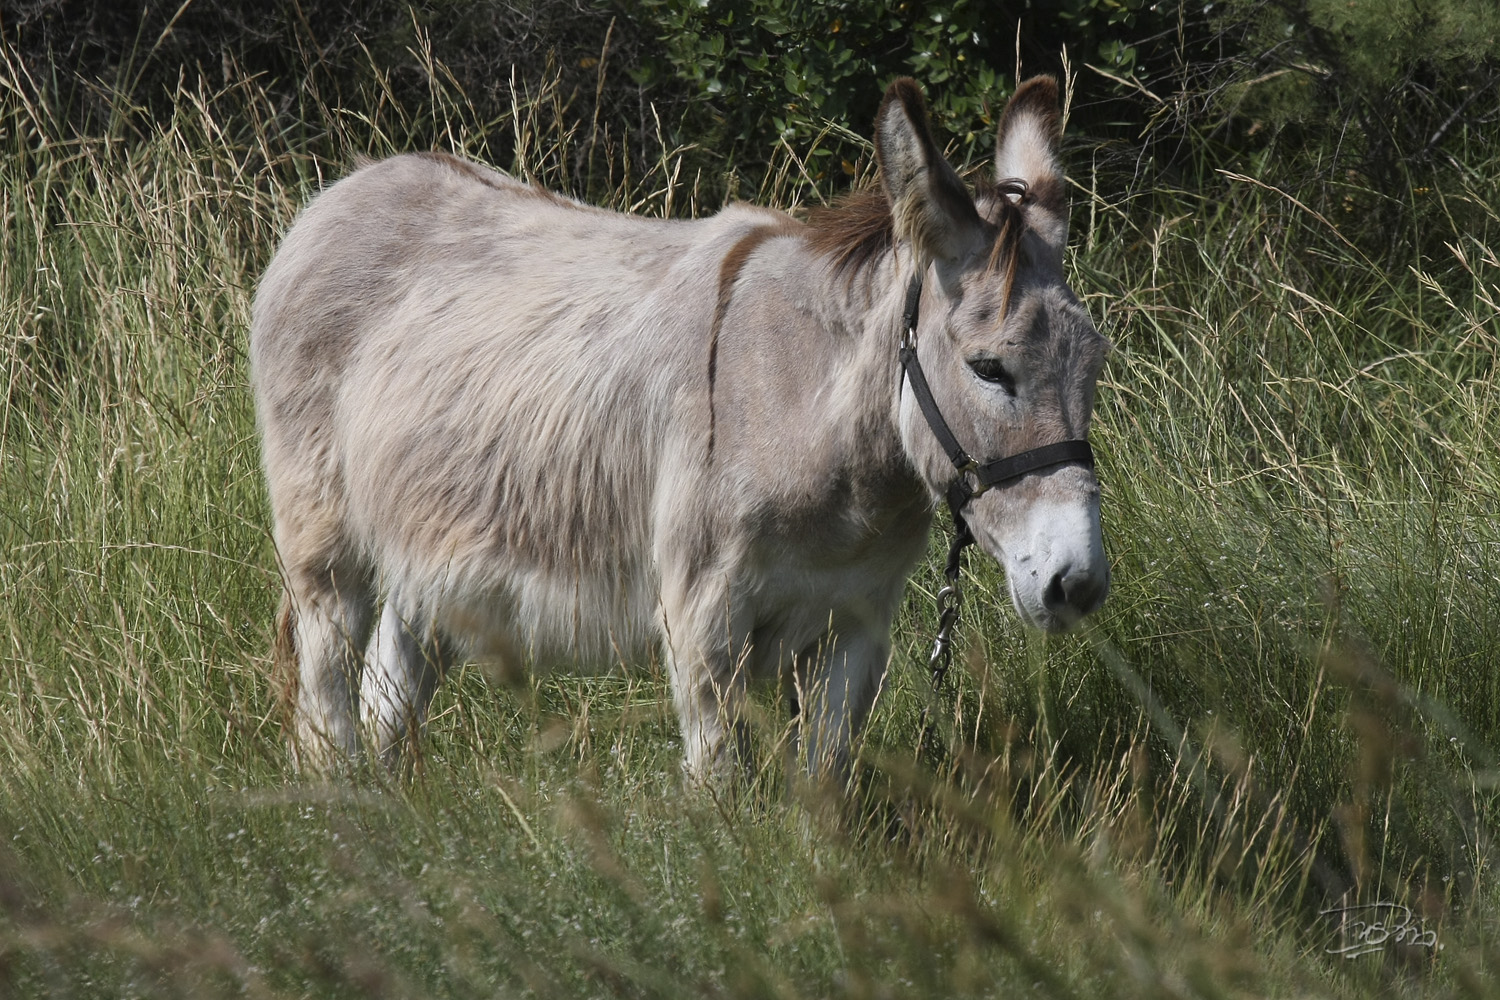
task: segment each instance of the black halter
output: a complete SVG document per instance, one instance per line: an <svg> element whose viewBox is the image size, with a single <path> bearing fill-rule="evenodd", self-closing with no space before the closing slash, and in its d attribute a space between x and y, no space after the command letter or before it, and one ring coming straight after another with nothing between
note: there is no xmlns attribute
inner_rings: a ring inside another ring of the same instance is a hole
<svg viewBox="0 0 1500 1000"><path fill-rule="evenodd" d="M941 413L931 391L917 356L916 332L923 277L920 271L913 279L908 291L903 319L903 334L899 354L900 361L918 404L931 430L958 472L945 489L945 496L959 534L966 544L972 540L961 512L969 501L998 485L1053 466L1076 463L1094 467L1093 453L1087 440L1077 439L1058 442L982 463L970 457L957 440ZM971 485L968 477L972 472L976 485Z"/></svg>

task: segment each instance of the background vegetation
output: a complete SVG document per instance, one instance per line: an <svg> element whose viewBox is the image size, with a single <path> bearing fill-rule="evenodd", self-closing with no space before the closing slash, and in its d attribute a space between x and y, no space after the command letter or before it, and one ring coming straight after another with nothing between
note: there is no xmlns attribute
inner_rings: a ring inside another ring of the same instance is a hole
<svg viewBox="0 0 1500 1000"><path fill-rule="evenodd" d="M1050 5L662 2L153 4L12 0L0 16L0 756L0 986L19 996L1479 996L1500 995L1500 890L1494 873L1500 741L1496 387L1500 294L1496 15L1485 2L1144 4L1099 0ZM475 156L599 203L652 215L704 214L734 195L797 210L869 178L868 120L885 78L906 71L926 80L957 162L981 164L1016 66L1026 70L1074 69L1069 158L1074 188L1072 283L1116 345L1095 425L1115 586L1107 608L1079 635L1044 640L1016 624L994 564L974 558L956 687L940 704L948 755L915 760L935 566L915 577L851 802L788 786L779 758L787 712L766 696L753 786L737 797L684 790L664 681L657 671L540 679L517 691L465 667L441 691L426 751L408 780L371 771L329 786L291 772L265 664L276 585L244 360L249 295L297 207L357 156L436 146ZM1337 906L1401 902L1440 943L1341 958Z"/></svg>

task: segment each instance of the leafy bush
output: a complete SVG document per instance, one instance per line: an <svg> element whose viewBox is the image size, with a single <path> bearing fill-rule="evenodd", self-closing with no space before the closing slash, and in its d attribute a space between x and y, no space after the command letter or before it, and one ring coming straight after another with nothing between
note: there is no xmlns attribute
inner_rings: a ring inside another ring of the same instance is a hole
<svg viewBox="0 0 1500 1000"><path fill-rule="evenodd" d="M802 145L829 121L850 124L863 132L872 120L885 84L898 75L916 75L931 89L933 114L966 148L983 145L993 129L993 104L1004 94L1003 80L986 58L998 24L988 5L965 0L922 5L905 2L890 6L841 0L823 5L790 0L644 0L643 6L652 17L661 52L635 70L636 79L647 85L674 77L691 83L719 120L719 131L741 156L755 156L777 140Z"/></svg>
<svg viewBox="0 0 1500 1000"><path fill-rule="evenodd" d="M1500 120L1493 94L1500 77L1500 7L1486 0L1364 0L1308 0L1296 3L1241 0L1230 5L1225 27L1237 26L1243 54L1230 65L1249 78L1233 80L1223 97L1234 110L1281 125L1295 123L1309 125L1308 138L1327 139L1319 132L1328 125L1357 131L1342 136L1378 174L1392 168L1395 158L1427 157L1454 130Z"/></svg>
<svg viewBox="0 0 1500 1000"><path fill-rule="evenodd" d="M1127 40L1145 32L1160 35L1165 16L1143 0L1071 0L1042 8L1030 5L1019 11L981 0L904 1L894 4L849 0L813 4L803 0L643 0L638 6L659 46L632 74L638 83L654 88L668 81L686 82L699 101L693 128L712 137L711 146L728 160L740 164L762 160L778 141L805 146L813 136L827 136L830 123L866 135L885 86L896 76L911 75L925 86L936 126L953 139L963 160L983 159L993 145L998 112L1013 87L1018 55L1027 72L1058 70L1061 50L1123 72L1148 59L1149 43L1140 47ZM828 160L840 146L836 134L830 144L814 150L813 156ZM847 159L843 170L855 173Z"/></svg>

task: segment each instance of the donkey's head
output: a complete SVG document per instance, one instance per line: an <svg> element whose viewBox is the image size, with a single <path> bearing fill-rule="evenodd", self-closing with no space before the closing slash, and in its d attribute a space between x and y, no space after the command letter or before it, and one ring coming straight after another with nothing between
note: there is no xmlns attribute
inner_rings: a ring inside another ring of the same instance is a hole
<svg viewBox="0 0 1500 1000"><path fill-rule="evenodd" d="M1004 563L1013 603L1027 624L1054 631L1069 627L1102 604L1110 581L1100 533L1099 487L1086 446L1096 383L1109 347L1064 279L1063 257L1067 236L1067 209L1058 154L1060 127L1057 84L1043 76L1020 85L999 126L994 180L972 195L933 142L921 92L911 80L897 80L888 90L877 120L876 146L899 251L911 254L908 348L900 414L902 442L916 469L934 491L957 505L979 544ZM1020 455L1022 472L996 461Z"/></svg>

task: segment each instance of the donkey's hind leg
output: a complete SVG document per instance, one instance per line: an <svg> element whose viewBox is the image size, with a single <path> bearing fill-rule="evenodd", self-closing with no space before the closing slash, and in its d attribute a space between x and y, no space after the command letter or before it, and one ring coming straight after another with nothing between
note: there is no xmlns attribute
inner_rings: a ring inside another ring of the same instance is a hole
<svg viewBox="0 0 1500 1000"><path fill-rule="evenodd" d="M288 572L289 595L296 618L294 638L298 678L295 755L300 768L323 771L358 754L359 736L355 720L363 654L371 624L374 594L366 574L353 568L338 572L325 569L320 572Z"/></svg>
<svg viewBox="0 0 1500 1000"><path fill-rule="evenodd" d="M394 593L385 602L372 639L360 691L363 725L372 748L389 767L397 765L405 744L414 744L421 731L427 709L443 671L437 639L431 623L403 606Z"/></svg>

